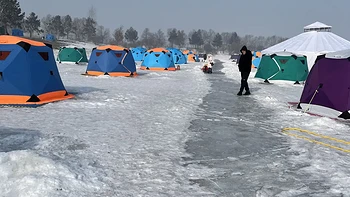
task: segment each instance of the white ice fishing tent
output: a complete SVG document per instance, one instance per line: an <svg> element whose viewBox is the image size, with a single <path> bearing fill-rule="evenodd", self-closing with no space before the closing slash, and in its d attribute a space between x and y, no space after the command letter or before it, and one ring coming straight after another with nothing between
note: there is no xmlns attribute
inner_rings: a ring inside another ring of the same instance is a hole
<svg viewBox="0 0 350 197"><path fill-rule="evenodd" d="M347 40L331 32L332 27L325 24L318 22L314 23L304 27L304 33L302 33L285 41L268 48L262 51L263 54L272 54L276 52L285 51L305 55L307 56L308 64L309 68L311 69L318 55L327 53L332 52L350 49L350 42Z"/></svg>

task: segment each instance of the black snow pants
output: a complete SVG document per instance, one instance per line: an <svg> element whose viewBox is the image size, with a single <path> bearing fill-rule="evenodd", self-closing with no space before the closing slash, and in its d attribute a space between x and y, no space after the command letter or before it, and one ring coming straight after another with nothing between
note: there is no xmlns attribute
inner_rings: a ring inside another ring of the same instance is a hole
<svg viewBox="0 0 350 197"><path fill-rule="evenodd" d="M240 92L244 92L243 91L245 88L246 92L249 92L249 88L248 84L247 80L248 82L248 78L250 74L250 72L241 72L241 83Z"/></svg>

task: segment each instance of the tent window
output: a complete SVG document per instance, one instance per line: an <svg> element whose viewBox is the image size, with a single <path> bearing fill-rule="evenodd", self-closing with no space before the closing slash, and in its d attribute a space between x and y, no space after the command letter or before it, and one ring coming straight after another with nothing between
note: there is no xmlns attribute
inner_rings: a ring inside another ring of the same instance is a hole
<svg viewBox="0 0 350 197"><path fill-rule="evenodd" d="M97 57L101 55L103 53L101 52L96 52L96 55Z"/></svg>
<svg viewBox="0 0 350 197"><path fill-rule="evenodd" d="M38 52L41 57L46 61L50 60L49 59L49 55L48 52Z"/></svg>
<svg viewBox="0 0 350 197"><path fill-rule="evenodd" d="M116 57L120 58L121 56L122 58L122 53L115 53Z"/></svg>
<svg viewBox="0 0 350 197"><path fill-rule="evenodd" d="M282 64L286 64L288 60L289 59L281 59L279 60Z"/></svg>
<svg viewBox="0 0 350 197"><path fill-rule="evenodd" d="M300 60L302 64L305 64L305 60Z"/></svg>
<svg viewBox="0 0 350 197"><path fill-rule="evenodd" d="M0 60L4 60L8 57L11 52L9 51L0 51Z"/></svg>

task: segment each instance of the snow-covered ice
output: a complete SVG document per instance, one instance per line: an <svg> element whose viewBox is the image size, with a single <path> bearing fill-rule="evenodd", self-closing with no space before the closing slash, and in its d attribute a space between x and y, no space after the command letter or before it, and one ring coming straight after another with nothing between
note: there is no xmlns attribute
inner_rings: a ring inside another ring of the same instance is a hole
<svg viewBox="0 0 350 197"><path fill-rule="evenodd" d="M0 122L0 133L7 131L1 142L6 144L0 155L0 196L19 196L23 197L42 196L160 196L204 196L210 193L196 185L192 185L190 181L191 177L205 177L212 173L210 169L200 166L189 165L183 168L180 158L188 156L183 146L188 136L187 129L197 107L202 102L202 98L209 90L209 85L200 69L201 64L195 63L181 66L181 70L174 72L150 72L138 70L139 76L134 78L92 77L81 76L85 72L86 66L62 63L58 65L62 79L68 92L75 94L76 98L46 105L36 109L26 108L0 108L1 117Z"/></svg>
<svg viewBox="0 0 350 197"><path fill-rule="evenodd" d="M255 71L250 75L251 96L245 98L249 109L240 112L232 111L226 102L236 94L235 89L240 79L236 65L229 61L229 56L217 55L215 59L222 61L224 67L220 76L202 74L200 62L181 66L181 70L174 72L151 72L138 70L139 76L134 78L92 77L82 76L87 66L64 63L58 65L64 83L68 91L76 95L75 99L50 104L37 108L0 108L1 117L0 122L0 197L64 196L221 196L246 196L238 191L230 193L225 192L235 187L247 188L254 191L256 196L294 196L298 195L333 196L350 195L349 180L350 156L346 153L282 134L281 130L286 127L296 127L345 140L350 141L349 124L326 118L315 117L289 109L286 102L299 100L303 86L279 81L269 85L263 84L261 79L254 79ZM206 144L202 147L195 147L203 152L201 160L191 160L193 153L187 150L190 143L200 141L201 134L209 134L211 141L219 140L216 144ZM213 89L212 80L233 89L232 95L228 90ZM225 132L242 137L231 141L221 141ZM224 108L216 109L204 98L208 95ZM93 44L74 43L73 46L86 48L89 57ZM247 181L234 186L229 182L222 184L216 180L221 178L226 181L239 180ZM270 140L280 140L281 145L275 146L276 141L270 142L265 133L274 137ZM249 150L241 150L248 144L257 144ZM205 121L203 125L191 124L197 120ZM248 136L253 130L261 132L253 136ZM227 145L235 148L231 150L221 149ZM271 150L261 145L271 143ZM210 155L206 150L213 151L215 155ZM249 188L250 184L261 187ZM228 131L221 130L234 127Z"/></svg>
<svg viewBox="0 0 350 197"><path fill-rule="evenodd" d="M303 89L303 85L293 85L293 82L271 81L274 84L264 84L262 79L254 79L256 69L254 69L250 75L249 84L251 89L253 89L251 97L253 97L257 102L273 112L274 116L269 118L265 123L271 125L266 127L271 133L277 136L284 135L280 132L283 128L290 127L294 127L312 131L316 133L347 141L350 141L349 122L337 121L329 118L312 116L305 113L295 111L288 108L287 102L294 101L299 101ZM301 174L311 174L310 180L314 180L315 183L319 182L326 186L319 191L323 189L327 192L314 194L316 196L333 196L350 195L350 190L349 186L350 179L348 176L350 173L350 155L347 153L316 144L311 143L307 141L289 136L285 136L290 145L290 149L285 153L294 153L287 159L295 166L305 166L297 172ZM216 57L224 62L224 68L221 70L230 78L239 82L240 78L237 65L229 61L229 56L221 56ZM277 196L295 196L301 194L313 194L311 193L313 183L312 182L297 190L284 191ZM332 117L337 117L334 111L315 106L311 106L311 111L321 115L326 114ZM346 149L350 149L350 145L346 145L323 139L315 138L317 140ZM257 111L256 116L265 116ZM302 135L296 131L290 131L295 134ZM303 135L305 136L314 139L311 135ZM279 128L271 127L278 124Z"/></svg>

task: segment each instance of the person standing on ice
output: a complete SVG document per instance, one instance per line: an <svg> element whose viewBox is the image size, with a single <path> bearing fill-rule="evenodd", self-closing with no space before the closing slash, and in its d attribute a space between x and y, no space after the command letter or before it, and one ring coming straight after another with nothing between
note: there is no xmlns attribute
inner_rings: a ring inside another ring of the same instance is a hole
<svg viewBox="0 0 350 197"><path fill-rule="evenodd" d="M250 92L248 84L248 78L250 74L252 65L252 52L249 50L248 50L246 46L243 46L241 50L240 49L241 54L240 59L238 65L239 70L241 73L241 86L239 91L237 95L242 95L244 88L246 92L245 91L244 95L250 95Z"/></svg>
<svg viewBox="0 0 350 197"><path fill-rule="evenodd" d="M207 57L207 63L210 64L210 69L214 64L213 57L210 53Z"/></svg>
<svg viewBox="0 0 350 197"><path fill-rule="evenodd" d="M208 73L212 73L212 68L214 64L213 58L211 54L209 54L208 53L207 58L206 64L208 68Z"/></svg>

